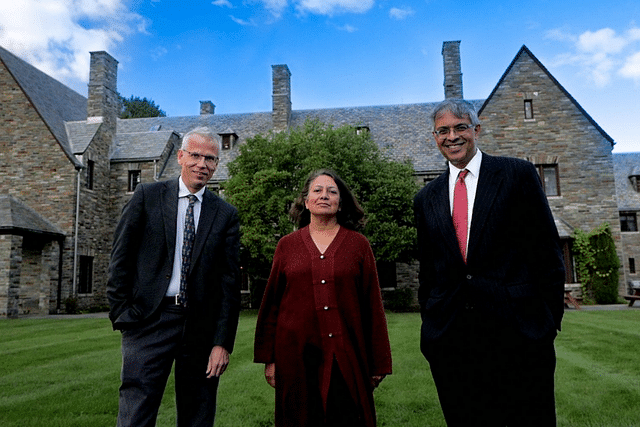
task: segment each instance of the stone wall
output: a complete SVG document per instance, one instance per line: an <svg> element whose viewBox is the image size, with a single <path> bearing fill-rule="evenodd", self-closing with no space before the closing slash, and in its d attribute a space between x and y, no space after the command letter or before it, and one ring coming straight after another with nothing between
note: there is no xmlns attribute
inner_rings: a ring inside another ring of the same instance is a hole
<svg viewBox="0 0 640 427"><path fill-rule="evenodd" d="M522 158L537 164L554 164L558 166L560 194L548 198L554 216L565 221L574 228L590 231L605 222L610 224L620 257L621 249L619 215L617 205L611 144L526 50L522 51L493 94L480 116L483 128L479 143L480 149L490 154ZM533 118L525 119L524 108L525 100L530 100L533 107Z"/></svg>
<svg viewBox="0 0 640 427"><path fill-rule="evenodd" d="M74 232L75 195L76 169L19 86L0 61L0 193L13 196L33 209L40 215L63 230L69 241ZM67 243L63 258L62 273L63 299L71 292L73 255L72 248ZM57 261L51 276L56 285L49 295L49 307L51 311L56 310L57 300L58 266Z"/></svg>

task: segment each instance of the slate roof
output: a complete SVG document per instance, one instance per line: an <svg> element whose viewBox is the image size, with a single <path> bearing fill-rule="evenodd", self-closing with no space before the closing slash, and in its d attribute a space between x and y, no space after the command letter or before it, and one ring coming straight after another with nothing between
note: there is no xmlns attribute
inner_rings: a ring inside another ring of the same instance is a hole
<svg viewBox="0 0 640 427"><path fill-rule="evenodd" d="M445 161L437 149L431 135L432 125L430 116L437 102L430 103L325 109L293 110L291 117L291 128L302 126L307 119L318 119L323 122L338 127L346 124L354 126L364 126L368 127L374 140L386 156L399 161L411 159L417 173L432 171L443 171L447 168ZM267 134L272 128L272 116L271 112L236 114L213 114L178 117L161 117L118 120L118 142L122 146L115 151L112 160L121 160L140 158L143 153L160 153L166 144L166 139L152 137L153 132L174 131L181 136L197 126L208 126L214 132L220 134L236 133L238 139L233 149L221 152L221 161L214 177L215 181L228 179L226 164L238 155L238 146L257 134ZM134 140L123 135L141 133L140 138L149 137L149 141ZM146 145L137 150L132 148L124 150L126 144L141 143ZM484 100L472 101L479 108Z"/></svg>
<svg viewBox="0 0 640 427"><path fill-rule="evenodd" d="M630 178L632 176L637 176L640 180L640 153L635 152L633 153L613 153L614 172L618 209L621 211L640 211L640 193L634 187Z"/></svg>
<svg viewBox="0 0 640 427"><path fill-rule="evenodd" d="M174 132L171 129L166 131L158 131L123 133L119 132L116 136L115 146L112 148L111 161L141 161L158 159L162 154Z"/></svg>
<svg viewBox="0 0 640 427"><path fill-rule="evenodd" d="M73 154L83 154L93 139L101 124L101 122L88 123L87 121L82 121L78 122L65 122L70 147Z"/></svg>
<svg viewBox="0 0 640 427"><path fill-rule="evenodd" d="M87 120L87 99L71 89L4 49L0 46L0 59L20 86L23 91L60 145L63 151L76 167L81 167L80 163L74 156L66 131L65 122Z"/></svg>
<svg viewBox="0 0 640 427"><path fill-rule="evenodd" d="M0 195L0 233L8 231L12 234L28 234L32 233L49 235L57 237L61 237L66 234L62 230L32 209L12 196L8 195Z"/></svg>

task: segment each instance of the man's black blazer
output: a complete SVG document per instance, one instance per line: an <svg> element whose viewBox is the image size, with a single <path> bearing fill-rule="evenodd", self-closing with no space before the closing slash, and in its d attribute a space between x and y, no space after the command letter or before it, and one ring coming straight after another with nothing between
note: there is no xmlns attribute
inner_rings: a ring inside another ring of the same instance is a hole
<svg viewBox="0 0 640 427"><path fill-rule="evenodd" d="M564 310L564 266L557 230L535 167L529 162L511 158L490 156L483 152L471 223L466 266L459 250L451 216L448 181L449 170L428 184L415 196L414 205L417 226L420 263L419 282L419 298L423 322L421 336L423 351L433 341L441 337L463 306L471 302L477 309L493 313L500 321L514 325L521 334L532 340L553 338L559 329Z"/></svg>
<svg viewBox="0 0 640 427"><path fill-rule="evenodd" d="M175 246L178 197L178 179L138 185L131 199L124 207L120 221L116 229L111 257L107 294L111 309L110 318L115 329L128 329L145 320L157 310L168 289L173 267ZM210 351L213 346L220 345L231 352L234 344L240 303L239 272L238 258L239 250L239 221L236 209L206 189L204 193L187 286L188 304L186 329L188 338Z"/></svg>

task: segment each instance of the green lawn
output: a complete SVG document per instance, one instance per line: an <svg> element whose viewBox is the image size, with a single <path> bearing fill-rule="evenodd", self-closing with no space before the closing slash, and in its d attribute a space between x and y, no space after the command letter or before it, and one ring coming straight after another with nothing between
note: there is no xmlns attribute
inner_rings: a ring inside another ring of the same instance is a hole
<svg viewBox="0 0 640 427"><path fill-rule="evenodd" d="M115 422L120 363L119 334L112 331L107 319L24 319L0 321L0 427L29 427L114 426ZM556 344L558 358L557 391L558 425L563 426L640 426L640 309L613 311L568 311ZM418 350L419 315L414 313L389 313L388 318L394 362L394 375L387 378L375 393L379 426L444 426L434 385L426 362ZM241 317L236 348L229 368L221 380L216 427L268 427L272 425L273 409L273 392L263 379L262 366L251 363L255 312L244 312ZM173 380L170 381L160 413L158 426L175 426Z"/></svg>

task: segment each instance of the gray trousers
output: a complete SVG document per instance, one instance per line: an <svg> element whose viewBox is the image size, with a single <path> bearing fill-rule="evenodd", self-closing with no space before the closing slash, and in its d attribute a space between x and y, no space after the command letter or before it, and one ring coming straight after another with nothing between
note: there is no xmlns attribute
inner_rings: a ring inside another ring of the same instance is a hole
<svg viewBox="0 0 640 427"><path fill-rule="evenodd" d="M206 379L206 370L210 350L206 351L195 351L184 344L185 309L165 304L154 317L140 327L122 332L122 368L117 427L155 427L157 414L171 369L175 361L175 386L178 427L210 427L214 424L218 378Z"/></svg>

